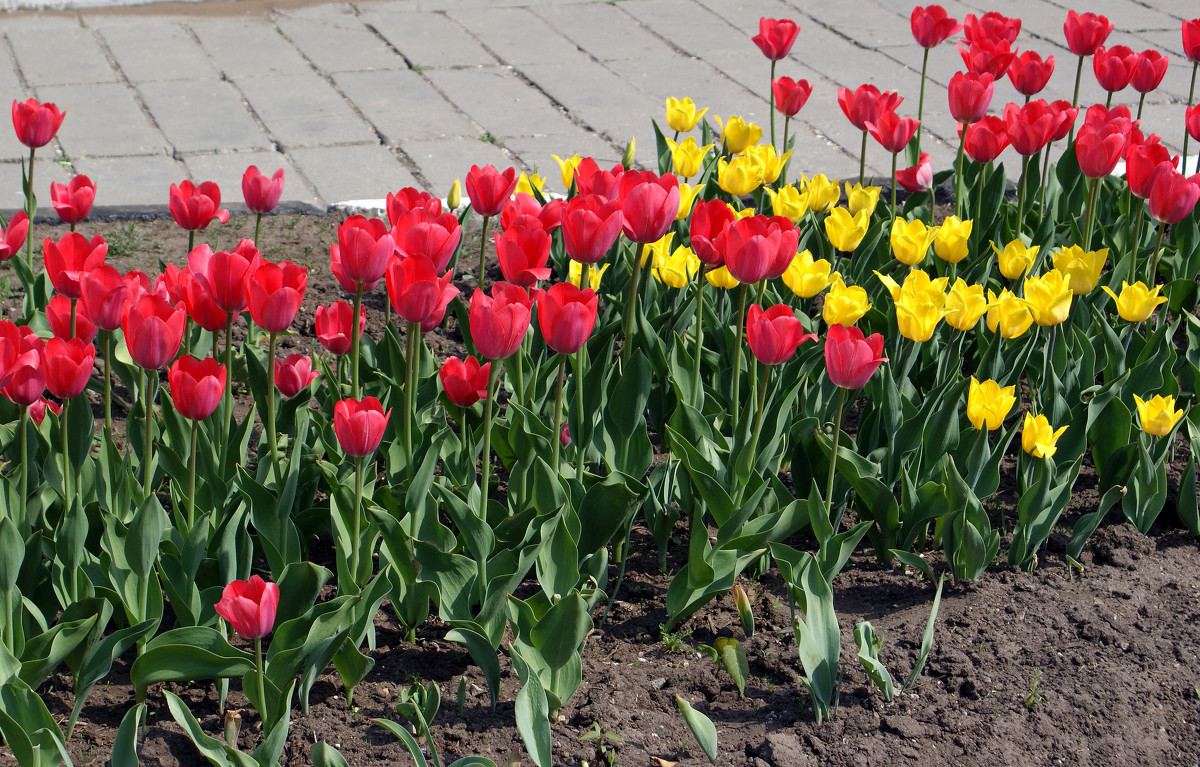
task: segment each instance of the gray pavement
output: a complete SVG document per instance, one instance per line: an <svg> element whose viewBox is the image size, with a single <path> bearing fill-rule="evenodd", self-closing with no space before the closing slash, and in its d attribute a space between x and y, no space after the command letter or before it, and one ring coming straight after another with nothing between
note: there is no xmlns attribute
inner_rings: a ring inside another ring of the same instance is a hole
<svg viewBox="0 0 1200 767"><path fill-rule="evenodd" d="M218 181L229 203L240 202L240 176L247 165L287 169L284 199L323 207L343 200L377 198L408 184L444 195L472 164L512 165L547 177L550 189L562 191L553 155L580 153L614 164L631 136L637 139L639 161L653 163L652 116L661 122L665 98L689 96L721 118L736 113L767 128L769 65L750 40L760 16L794 18L802 27L797 43L776 74L808 78L815 92L792 126L798 141L793 170L844 179L856 175L860 137L837 108L836 88L870 82L906 97L900 113L916 116L922 52L909 35L908 0L858 0L820 4L795 0L393 0L297 6L293 0L277 10L240 15L203 6L150 6L116 13L86 8L60 13L26 12L0 14L0 94L55 102L68 113L53 147L56 163L41 151L36 180L42 207L49 209L48 184L84 172L98 182L97 206L165 205L170 184L186 178ZM1165 82L1146 102L1144 125L1178 152L1191 67L1181 54L1180 21L1200 13L1194 0L1087 0L1010 0L1002 4L949 0L942 3L957 18L999 6L1025 21L1017 44L1057 58L1047 96L1069 98L1076 66L1061 33L1067 8L1105 12L1118 26L1108 43L1161 50L1172 59ZM932 52L923 141L938 169L952 163L956 133L946 105L945 84L962 63L949 42ZM6 129L0 132L0 209L19 207L22 147ZM870 173L886 175L890 159L874 144L867 150ZM1081 101L1091 103L1104 97L1087 67ZM1018 97L1006 80L997 86L994 109Z"/></svg>

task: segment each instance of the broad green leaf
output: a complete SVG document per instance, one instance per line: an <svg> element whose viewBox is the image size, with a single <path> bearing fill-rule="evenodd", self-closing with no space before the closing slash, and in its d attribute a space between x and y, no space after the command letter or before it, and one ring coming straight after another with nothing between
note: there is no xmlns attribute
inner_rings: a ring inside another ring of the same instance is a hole
<svg viewBox="0 0 1200 767"><path fill-rule="evenodd" d="M676 693L675 700L676 705L701 749L709 759L711 763L716 763L717 746L717 731L711 720L704 714L696 710L683 698Z"/></svg>

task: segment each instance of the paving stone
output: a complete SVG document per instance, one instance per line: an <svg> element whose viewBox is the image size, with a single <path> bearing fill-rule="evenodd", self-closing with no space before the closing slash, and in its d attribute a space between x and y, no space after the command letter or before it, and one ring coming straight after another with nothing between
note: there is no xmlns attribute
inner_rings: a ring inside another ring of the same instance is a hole
<svg viewBox="0 0 1200 767"><path fill-rule="evenodd" d="M455 136L477 136L481 131L475 126L419 74L408 70L391 70L372 72L348 72L335 75L337 85L359 108L388 142L394 144L401 139L422 139Z"/></svg>
<svg viewBox="0 0 1200 767"><path fill-rule="evenodd" d="M66 116L57 137L68 157L73 160L79 157L161 154L167 149L162 135L152 126L135 98L134 92L125 84L97 84L93 85L61 85L42 88L38 91L43 100L54 102L66 111Z"/></svg>
<svg viewBox="0 0 1200 767"><path fill-rule="evenodd" d="M549 5L533 9L535 13L556 31L601 61L613 61L625 59L644 59L653 57L673 59L676 54L674 49L652 32L634 21L616 5L598 3L588 4Z"/></svg>
<svg viewBox="0 0 1200 767"><path fill-rule="evenodd" d="M407 60L409 64L427 69L432 68L470 66L489 66L498 62L462 26L442 13L408 10L397 12L381 10L391 6L364 5L361 20L384 36ZM404 8L410 8L411 4L404 4Z"/></svg>
<svg viewBox="0 0 1200 767"><path fill-rule="evenodd" d="M520 171L525 170L497 146L491 143L469 138L456 138L452 139L401 142L401 148L417 166L429 185L429 192L444 196L448 193L454 181L463 178L472 165L482 165L490 164L502 170L514 166Z"/></svg>
<svg viewBox="0 0 1200 767"><path fill-rule="evenodd" d="M297 202L321 207L325 204L298 171L296 166L283 154L273 151L248 151L244 152L212 152L183 156L183 161L192 179L215 181L224 193L223 206L236 205L242 201L241 178L247 168L253 164L269 176L282 167L285 173L285 181L281 202Z"/></svg>
<svg viewBox="0 0 1200 767"><path fill-rule="evenodd" d="M234 80L256 113L276 140L286 148L334 144L365 143L377 143L378 139L340 94L325 80L314 73L273 77L239 77Z"/></svg>
<svg viewBox="0 0 1200 767"><path fill-rule="evenodd" d="M563 61L579 54L578 46L558 33L527 9L513 9L492 8L484 10L452 11L446 15L470 31L478 41L495 53L504 63L513 65L534 64L550 64Z"/></svg>
<svg viewBox="0 0 1200 767"><path fill-rule="evenodd" d="M227 150L267 148L272 144L249 113L239 93L230 83L218 80L144 82L138 89L155 120L176 150L186 152L223 149Z"/></svg>
<svg viewBox="0 0 1200 767"><path fill-rule="evenodd" d="M25 95L16 73L16 67L8 47L0 38L0 89L7 94L12 94L14 98L19 97L23 99Z"/></svg>
<svg viewBox="0 0 1200 767"><path fill-rule="evenodd" d="M707 56L717 53L734 53L746 51L746 45L757 51L748 38L719 23L716 14L690 0L648 0L644 2L619 3L619 8L687 53L696 56ZM773 2L771 8L778 9L767 15L780 16L783 6ZM753 15L751 21L756 27L759 16Z"/></svg>
<svg viewBox="0 0 1200 767"><path fill-rule="evenodd" d="M197 19L188 22L188 26L196 35L218 69L230 77L301 74L311 72L311 67L291 44L277 31L273 22L265 19Z"/></svg>
<svg viewBox="0 0 1200 767"><path fill-rule="evenodd" d="M440 90L461 110L483 127L484 131L502 139L515 136L571 134L577 127L556 107L546 95L523 80L510 67L488 67L456 70L437 70L426 73L432 83Z"/></svg>
<svg viewBox="0 0 1200 767"><path fill-rule="evenodd" d="M52 182L69 183L72 174L70 169L59 164L54 154L43 148L36 154L34 178L35 193L39 203L38 215L48 212L53 216L53 211L49 204L50 195L48 191ZM22 170L20 162L0 162L0 208L8 218L14 212L24 208L24 199L21 182ZM28 159L26 150L23 159Z"/></svg>
<svg viewBox="0 0 1200 767"><path fill-rule="evenodd" d="M601 68L591 68L586 88L579 87L578 68L585 64L577 58L554 65L531 65L522 67L522 71L542 90L588 127L605 134L616 143L623 144L630 135L651 135L648 119L663 108L659 100L642 93L616 74Z"/></svg>
<svg viewBox="0 0 1200 767"><path fill-rule="evenodd" d="M406 186L421 186L396 155L386 147L375 145L300 148L289 152L289 157L312 184L318 197L327 205L340 201L384 198L389 191L394 191Z"/></svg>
<svg viewBox="0 0 1200 767"><path fill-rule="evenodd" d="M130 24L125 16L111 16L99 15L84 17L88 26L95 28L104 40L125 77L134 83L167 80L184 80L198 78L216 78L218 74L205 52L180 22L187 20L179 18L159 19L139 19L138 24Z"/></svg>
<svg viewBox="0 0 1200 767"><path fill-rule="evenodd" d="M167 205L170 186L188 177L187 170L183 164L164 154L138 157L83 157L73 162L75 170L88 176L97 183L96 204L106 206L152 205Z"/></svg>
<svg viewBox="0 0 1200 767"><path fill-rule="evenodd" d="M659 107L655 112L645 115L645 119L655 118L665 131L665 103L667 98L691 95L703 107L709 107L708 117L719 115L725 120L732 114L739 114L748 120L767 124L769 106L764 97L757 96L703 62L692 58L677 55L671 60L666 61L655 59L610 62L609 67L655 100Z"/></svg>
<svg viewBox="0 0 1200 767"><path fill-rule="evenodd" d="M15 53L17 62L26 81L35 88L51 85L89 83L109 83L118 81L117 73L111 67L92 30L80 27L77 22L71 25L34 26L22 29L7 29L7 35Z"/></svg>
<svg viewBox="0 0 1200 767"><path fill-rule="evenodd" d="M279 18L277 24L283 32L302 53L325 73L407 68L404 59L392 50L353 13L349 6L339 6L346 11L324 18Z"/></svg>

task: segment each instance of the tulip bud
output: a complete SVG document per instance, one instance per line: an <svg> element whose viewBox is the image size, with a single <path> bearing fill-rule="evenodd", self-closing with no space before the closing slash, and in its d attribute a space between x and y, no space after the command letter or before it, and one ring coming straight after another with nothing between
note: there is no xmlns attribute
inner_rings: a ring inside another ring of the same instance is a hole
<svg viewBox="0 0 1200 767"><path fill-rule="evenodd" d="M448 195L447 204L450 210L457 210L461 204L462 191L461 188L461 183L459 179L455 179Z"/></svg>
<svg viewBox="0 0 1200 767"><path fill-rule="evenodd" d="M240 710L236 709L228 709L225 714L223 726L226 745L235 749L237 748L237 742L241 724L241 719Z"/></svg>
<svg viewBox="0 0 1200 767"><path fill-rule="evenodd" d="M635 160L636 144L635 138L631 136L626 146L621 159L621 165L628 171L633 165Z"/></svg>
<svg viewBox="0 0 1200 767"><path fill-rule="evenodd" d="M736 585L733 590L736 608L740 618L744 632L747 637L753 636L755 631L755 621L748 595L745 590L741 585Z"/></svg>

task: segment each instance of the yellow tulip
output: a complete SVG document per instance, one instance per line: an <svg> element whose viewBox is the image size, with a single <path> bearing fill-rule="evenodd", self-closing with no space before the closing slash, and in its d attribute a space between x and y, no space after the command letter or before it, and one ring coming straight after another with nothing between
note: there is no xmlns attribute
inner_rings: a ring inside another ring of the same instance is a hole
<svg viewBox="0 0 1200 767"><path fill-rule="evenodd" d="M635 162L636 150L636 137L631 136L627 143L621 159L621 165L626 170L632 168Z"/></svg>
<svg viewBox="0 0 1200 767"><path fill-rule="evenodd" d="M830 284L831 276L831 265L826 259L814 260L810 251L806 249L795 256L788 268L782 276L784 282L799 298L811 298L826 288Z"/></svg>
<svg viewBox="0 0 1200 767"><path fill-rule="evenodd" d="M589 287L594 291L599 291L602 276L611 264L605 263L597 268L594 266L590 269L589 276ZM571 259L569 266L568 281L579 288L582 280L582 264Z"/></svg>
<svg viewBox="0 0 1200 767"><path fill-rule="evenodd" d="M1109 251L1108 247L1093 251L1084 251L1082 247L1073 245L1059 250L1053 256L1053 267L1069 277L1071 291L1076 295L1084 295L1094 290L1102 273Z"/></svg>
<svg viewBox="0 0 1200 767"><path fill-rule="evenodd" d="M716 269L712 269L705 272L705 276L709 283L716 287L728 290L739 286L740 282L738 281L730 274L724 265Z"/></svg>
<svg viewBox="0 0 1200 767"><path fill-rule="evenodd" d="M1167 302L1168 298L1159 296L1162 286L1157 284L1153 289L1149 289L1144 282L1138 281L1131 285L1122 280L1122 288L1119 296L1105 285L1102 289L1114 299L1118 313L1122 319L1131 322L1141 322L1149 318L1157 306Z"/></svg>
<svg viewBox="0 0 1200 767"><path fill-rule="evenodd" d="M1050 458L1056 453L1056 441L1066 430L1068 426L1063 426L1056 430L1050 425L1046 416L1040 414L1035 417L1030 412L1026 412L1022 428L1022 449L1036 458Z"/></svg>
<svg viewBox="0 0 1200 767"><path fill-rule="evenodd" d="M865 211L861 212L856 216L852 216L846 208L836 206L824 221L826 233L833 247L839 251L846 253L853 252L864 238L870 223L869 218Z"/></svg>
<svg viewBox="0 0 1200 767"><path fill-rule="evenodd" d="M998 327L1002 337L1006 339L1016 338L1024 334L1033 323L1033 317L1026 304L1007 289L1003 289L998 297L990 289L988 293L988 307L986 315L986 323L989 331L996 332Z"/></svg>
<svg viewBox="0 0 1200 767"><path fill-rule="evenodd" d="M967 409L967 417L976 430L995 430L1001 428L1004 420L1016 403L1015 386L1001 387L996 381L989 379L981 383L973 376L970 382Z"/></svg>
<svg viewBox="0 0 1200 767"><path fill-rule="evenodd" d="M1041 326L1054 326L1068 319L1073 295L1070 283L1063 272L1054 269L1039 277L1027 278L1024 282L1024 302L1031 311L1034 321Z"/></svg>
<svg viewBox="0 0 1200 767"><path fill-rule="evenodd" d="M797 224L808 210L807 197L799 192L794 186L788 185L777 191L769 186L765 188L767 193L770 198L774 215L781 216L789 219L793 224Z"/></svg>
<svg viewBox="0 0 1200 767"><path fill-rule="evenodd" d="M453 183L447 198L447 207L452 211L457 210L461 204L462 196L462 185L460 180L456 178Z"/></svg>
<svg viewBox="0 0 1200 767"><path fill-rule="evenodd" d="M847 206L852 215L856 215L861 211L866 211L869 216L873 214L877 206L882 188L878 186L871 186L865 187L857 183L852 186L848 181L845 185L845 192L847 199Z"/></svg>
<svg viewBox="0 0 1200 767"><path fill-rule="evenodd" d="M948 282L948 277L930 278L927 272L914 268L906 275L903 285L896 283L892 278L877 271L873 272L887 288L894 301L899 300L902 294L919 295L929 295L934 302L944 303L945 297L945 287Z"/></svg>
<svg viewBox="0 0 1200 767"><path fill-rule="evenodd" d="M763 185L762 167L749 156L738 156L729 161L722 158L718 161L718 186L724 191L736 197L744 197Z"/></svg>
<svg viewBox="0 0 1200 767"><path fill-rule="evenodd" d="M943 300L938 300L937 295L927 292L905 292L902 288L895 303L898 331L906 338L915 342L924 342L929 340L946 313Z"/></svg>
<svg viewBox="0 0 1200 767"><path fill-rule="evenodd" d="M678 184L680 200L679 209L675 219L677 221L681 221L687 218L690 213L697 198L703 187L700 185L692 186L686 183L682 182Z"/></svg>
<svg viewBox="0 0 1200 767"><path fill-rule="evenodd" d="M982 316L988 311L989 305L984 295L983 285L969 285L959 277L947 295L946 304L947 314L945 319L948 324L960 331L968 331L974 328Z"/></svg>
<svg viewBox="0 0 1200 767"><path fill-rule="evenodd" d="M760 167L763 184L773 184L778 178L784 166L792 155L792 151L788 151L781 157L777 155L774 147L769 145L755 145L747 148L744 154L752 159Z"/></svg>
<svg viewBox="0 0 1200 767"><path fill-rule="evenodd" d="M536 188L538 194L542 194L545 181L545 179L537 174L527 175L522 173L519 177L514 193L525 193L536 197L533 190Z"/></svg>
<svg viewBox="0 0 1200 767"><path fill-rule="evenodd" d="M698 146L694 137L688 137L683 142L677 143L670 139L665 139L672 154L673 165L675 173L685 178L690 178L698 174L702 168L704 159L715 144Z"/></svg>
<svg viewBox="0 0 1200 767"><path fill-rule="evenodd" d="M672 130L680 132L687 132L692 130L708 111L707 107L698 111L692 98L686 97L680 100L669 96L666 100L666 120L668 125Z"/></svg>
<svg viewBox="0 0 1200 767"><path fill-rule="evenodd" d="M739 220L754 216L757 212L755 208L749 207L738 209L731 205L728 206L734 214L735 220Z"/></svg>
<svg viewBox="0 0 1200 767"><path fill-rule="evenodd" d="M700 262L691 249L685 246L679 246L672 254L658 261L652 268L652 275L660 282L676 289L685 287L695 275L696 271L700 268Z"/></svg>
<svg viewBox="0 0 1200 767"><path fill-rule="evenodd" d="M1154 436L1165 436L1171 433L1178 421L1185 415L1184 411L1175 409L1175 400L1173 396L1156 395L1147 401L1134 394L1136 406L1141 427L1145 432Z"/></svg>
<svg viewBox="0 0 1200 767"><path fill-rule="evenodd" d="M815 211L830 211L839 203L841 192L836 181L831 181L823 174L817 174L810 179L806 176L801 175L801 188L807 199L809 209Z"/></svg>
<svg viewBox="0 0 1200 767"><path fill-rule="evenodd" d="M1033 264L1040 246L1033 246L1027 247L1020 239L1014 239L1006 245L1002 252L994 242L990 243L997 256L1000 271L1008 279L1015 280L1021 277Z"/></svg>
<svg viewBox="0 0 1200 767"><path fill-rule="evenodd" d="M901 218L896 218L893 223L890 235L890 241L893 254L898 261L910 266L915 266L923 260L938 231L937 227L927 227L923 221L919 219L909 222Z"/></svg>
<svg viewBox="0 0 1200 767"><path fill-rule="evenodd" d="M670 254L675 234L675 231L669 231L662 238L654 243L650 244L648 248L641 248L641 267L645 268L648 260L652 267L656 265Z"/></svg>
<svg viewBox="0 0 1200 767"><path fill-rule="evenodd" d="M579 154L575 154L567 159L563 159L555 155L551 155L558 165L560 169L561 178L565 189L569 192L571 189L575 179L575 172L582 159Z"/></svg>
<svg viewBox="0 0 1200 767"><path fill-rule="evenodd" d="M963 221L953 215L946 218L941 224L933 243L935 255L948 263L957 263L963 260L968 254L969 239L973 226L973 220Z"/></svg>
<svg viewBox="0 0 1200 767"><path fill-rule="evenodd" d="M846 286L840 275L834 274L829 290L825 297L822 316L827 325L840 324L847 326L853 325L871 308L866 291L861 286Z"/></svg>
<svg viewBox="0 0 1200 767"><path fill-rule="evenodd" d="M726 150L732 154L741 154L749 147L758 143L762 135L762 128L752 123L747 123L742 117L732 114L724 124L719 117L715 118L722 129L722 137Z"/></svg>

